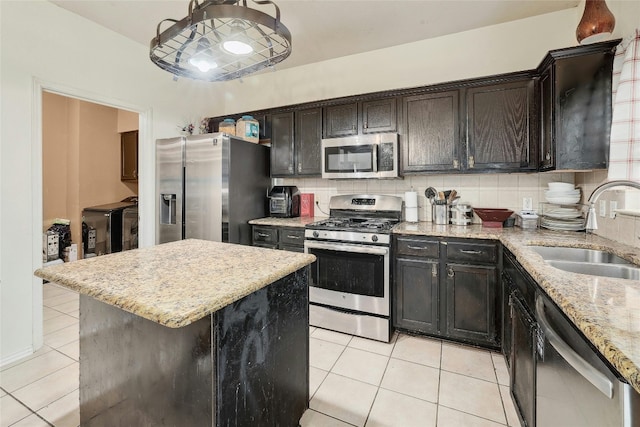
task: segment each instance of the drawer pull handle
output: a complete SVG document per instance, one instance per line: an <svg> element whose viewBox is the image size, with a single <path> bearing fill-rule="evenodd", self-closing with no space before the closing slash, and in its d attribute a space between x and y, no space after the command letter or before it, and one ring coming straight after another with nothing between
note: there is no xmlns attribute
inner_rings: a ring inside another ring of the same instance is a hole
<svg viewBox="0 0 640 427"><path fill-rule="evenodd" d="M428 247L421 247L409 245L407 246L409 249L416 250L427 250L430 248Z"/></svg>
<svg viewBox="0 0 640 427"><path fill-rule="evenodd" d="M294 239L298 239L302 238L300 236L292 235L287 235L287 238Z"/></svg>
<svg viewBox="0 0 640 427"><path fill-rule="evenodd" d="M483 251L479 250L465 250L461 249L460 252L466 254L478 255L483 253Z"/></svg>
<svg viewBox="0 0 640 427"><path fill-rule="evenodd" d="M261 233L259 232L257 233L259 237L261 237L265 238L270 237L270 235L265 233Z"/></svg>

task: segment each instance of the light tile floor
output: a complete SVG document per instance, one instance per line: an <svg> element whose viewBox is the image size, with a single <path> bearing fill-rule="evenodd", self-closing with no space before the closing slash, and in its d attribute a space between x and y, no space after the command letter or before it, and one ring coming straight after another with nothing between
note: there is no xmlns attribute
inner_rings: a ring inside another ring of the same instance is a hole
<svg viewBox="0 0 640 427"><path fill-rule="evenodd" d="M422 337L396 334L389 344L310 327L310 408L301 419L302 427L332 427L355 426L380 427L394 426L405 427L492 427L520 425L509 394L508 372L501 354ZM44 284L44 346L32 356L3 367L0 373L0 427L35 427L46 426L77 427L79 423L78 358L78 294L52 284Z"/></svg>

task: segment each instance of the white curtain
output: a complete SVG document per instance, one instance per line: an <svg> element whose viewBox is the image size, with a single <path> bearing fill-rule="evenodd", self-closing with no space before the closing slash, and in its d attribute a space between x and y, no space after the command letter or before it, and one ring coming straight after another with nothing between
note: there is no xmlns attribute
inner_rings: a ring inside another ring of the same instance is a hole
<svg viewBox="0 0 640 427"><path fill-rule="evenodd" d="M617 48L613 68L613 111L610 144L610 154L608 174L608 180L631 180L640 182L640 29L636 29L635 34L624 39Z"/></svg>

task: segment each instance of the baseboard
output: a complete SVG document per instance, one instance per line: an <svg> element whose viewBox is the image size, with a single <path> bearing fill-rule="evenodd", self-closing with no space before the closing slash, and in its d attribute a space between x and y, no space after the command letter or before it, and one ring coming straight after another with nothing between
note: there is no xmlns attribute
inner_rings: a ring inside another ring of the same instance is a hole
<svg viewBox="0 0 640 427"><path fill-rule="evenodd" d="M0 361L0 368L3 368L8 365L19 360L27 357L32 355L36 351L31 347L28 348L4 357Z"/></svg>

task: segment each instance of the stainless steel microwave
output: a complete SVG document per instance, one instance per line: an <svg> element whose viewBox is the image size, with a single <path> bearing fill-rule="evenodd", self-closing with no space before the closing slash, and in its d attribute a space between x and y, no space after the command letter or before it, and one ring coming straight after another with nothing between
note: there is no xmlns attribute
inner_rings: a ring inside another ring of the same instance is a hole
<svg viewBox="0 0 640 427"><path fill-rule="evenodd" d="M398 135L394 133L360 135L338 138L325 139L321 140L322 157L321 161L322 167L322 177L332 179L365 178L395 178L399 177L398 168Z"/></svg>

